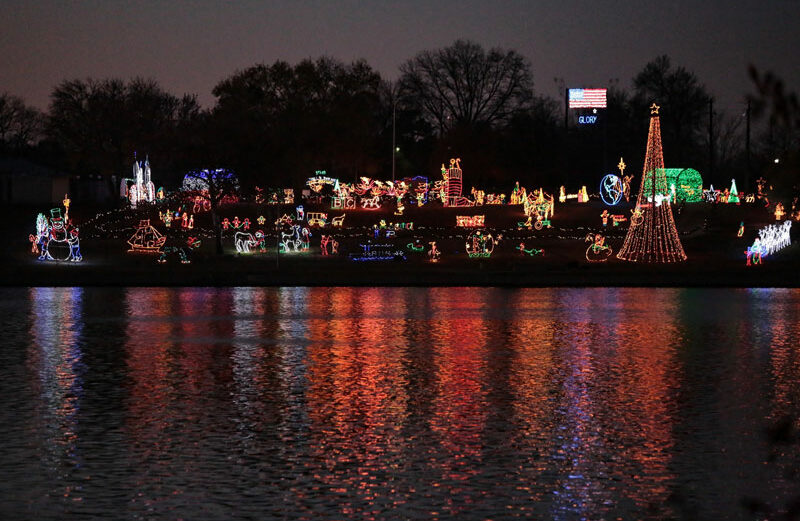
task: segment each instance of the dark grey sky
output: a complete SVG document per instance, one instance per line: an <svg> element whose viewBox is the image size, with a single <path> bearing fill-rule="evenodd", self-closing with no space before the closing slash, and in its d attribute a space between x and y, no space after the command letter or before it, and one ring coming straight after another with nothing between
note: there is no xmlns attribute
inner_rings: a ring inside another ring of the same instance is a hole
<svg viewBox="0 0 800 521"><path fill-rule="evenodd" d="M146 76L154 78L174 94L197 93L203 106L213 106L212 86L235 71L259 62L270 63L280 58L294 63L304 58L327 55L347 61L363 57L389 80L397 77L399 65L419 51L447 46L459 38L471 39L487 47L514 48L530 60L537 92L560 97L554 78L563 78L567 86L604 87L612 77L629 87L632 76L658 54L669 54L674 63L691 69L718 99L717 108L740 111L744 93L751 89L746 66L751 63L782 76L791 90L800 90L800 30L800 0L619 1L615 2L560 0L489 1L453 0L359 1L355 0L321 1L286 0L225 2L205 1L72 1L0 0L0 90L19 95L35 106L46 107L51 89L65 78Z"/></svg>

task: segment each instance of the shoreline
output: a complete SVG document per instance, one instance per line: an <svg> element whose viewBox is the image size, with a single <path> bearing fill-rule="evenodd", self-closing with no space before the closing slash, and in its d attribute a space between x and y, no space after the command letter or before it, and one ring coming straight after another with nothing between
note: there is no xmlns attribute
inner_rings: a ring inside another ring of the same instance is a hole
<svg viewBox="0 0 800 521"><path fill-rule="evenodd" d="M242 262L234 256L225 256L215 262L157 265L147 268L135 265L61 264L40 264L6 265L0 280L0 286L32 287L99 286L127 287L252 286L347 286L376 287L380 286L465 287L717 287L747 288L760 287L800 288L800 271L792 263L741 267L688 266L684 263L668 265L633 265L621 262L602 265L577 262L563 265L482 261L429 264L412 262L356 263L343 259L280 259L278 267L274 263L274 256L266 262Z"/></svg>

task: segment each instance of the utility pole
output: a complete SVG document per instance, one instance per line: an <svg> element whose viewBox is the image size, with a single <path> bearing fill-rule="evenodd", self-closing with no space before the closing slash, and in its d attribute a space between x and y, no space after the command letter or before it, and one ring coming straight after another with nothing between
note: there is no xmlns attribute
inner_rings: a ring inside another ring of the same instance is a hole
<svg viewBox="0 0 800 521"><path fill-rule="evenodd" d="M714 150L713 127L713 105L714 101L713 98L709 98L709 133L708 137L709 141L709 183L713 185L714 175Z"/></svg>
<svg viewBox="0 0 800 521"><path fill-rule="evenodd" d="M393 102L392 127L392 180L394 184L395 178L395 167L396 145L396 134L395 130L396 116L396 109L397 101L396 96Z"/></svg>
<svg viewBox="0 0 800 521"><path fill-rule="evenodd" d="M749 184L751 175L751 102L748 98L746 112L746 141L745 145L746 151L746 177L744 187L748 191L750 186Z"/></svg>

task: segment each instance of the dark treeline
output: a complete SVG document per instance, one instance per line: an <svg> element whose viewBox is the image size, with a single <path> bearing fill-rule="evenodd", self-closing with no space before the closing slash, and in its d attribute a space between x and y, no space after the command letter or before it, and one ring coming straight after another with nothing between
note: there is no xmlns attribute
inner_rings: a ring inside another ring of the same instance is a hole
<svg viewBox="0 0 800 521"><path fill-rule="evenodd" d="M537 93L529 61L514 50L490 49L468 41L457 41L447 48L420 52L402 65L397 82L388 82L364 60L348 64L330 58L308 59L294 65L282 61L255 65L223 79L212 89L217 103L207 110L199 106L195 95L175 96L150 78L65 80L54 88L46 114L26 105L20 97L0 94L0 153L25 157L74 174L100 176L109 180L129 173L134 153L149 155L158 183L174 189L188 170L206 167L225 167L236 171L244 188L299 186L318 169L348 182L363 176L392 179L418 175L437 176L440 164L452 157L461 157L468 185L504 190L518 180L529 186L593 185L624 156L629 172L637 173L644 158L650 103L660 104L665 161L669 167L696 167L710 181L725 187L734 176L744 190L760 175L774 176L787 189L796 182L799 117L797 101L776 78L751 71L756 93L750 97L754 116L767 115L747 143L745 103L733 114L715 108L712 95L696 75L662 55L645 64L626 89L616 81L590 87L608 87L608 108L598 114L598 125L577 125L574 110L565 114L565 101ZM773 161L776 157L785 158L779 168Z"/></svg>

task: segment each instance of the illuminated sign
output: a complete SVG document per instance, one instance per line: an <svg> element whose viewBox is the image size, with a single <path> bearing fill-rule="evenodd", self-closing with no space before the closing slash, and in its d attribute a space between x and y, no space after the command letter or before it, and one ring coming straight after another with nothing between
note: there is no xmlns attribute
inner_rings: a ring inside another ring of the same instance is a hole
<svg viewBox="0 0 800 521"><path fill-rule="evenodd" d="M569 89L568 94L569 108L573 109L580 108L606 108L607 104L607 89Z"/></svg>
<svg viewBox="0 0 800 521"><path fill-rule="evenodd" d="M581 124L592 124L596 123L597 119L597 115L582 115L578 117L578 123Z"/></svg>

